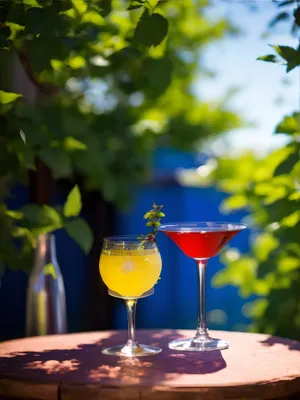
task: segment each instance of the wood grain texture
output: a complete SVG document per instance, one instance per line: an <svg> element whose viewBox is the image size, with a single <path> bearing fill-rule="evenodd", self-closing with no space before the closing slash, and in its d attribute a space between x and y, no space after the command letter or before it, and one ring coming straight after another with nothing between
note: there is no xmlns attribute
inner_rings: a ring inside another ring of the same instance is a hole
<svg viewBox="0 0 300 400"><path fill-rule="evenodd" d="M300 391L300 342L264 335L233 332L211 332L212 336L230 341L230 348L222 352L218 351L202 353L189 353L170 351L166 344L175 338L192 336L193 331L137 331L137 337L140 343L159 345L163 348L163 353L150 357L129 359L103 355L101 351L103 347L124 343L126 339L126 331L100 332L32 338L11 341L0 344L0 395L19 397L20 390L35 399L51 400L57 396L62 400L105 400L109 399L120 400L185 400L262 399L297 398Z"/></svg>
<svg viewBox="0 0 300 400"><path fill-rule="evenodd" d="M54 382L50 384L48 383L43 383L32 381L25 381L13 379L0 379L0 398L17 398L25 400L58 400L58 394L59 384Z"/></svg>
<svg viewBox="0 0 300 400"><path fill-rule="evenodd" d="M60 397L61 395L61 400L80 400L78 399L87 400L140 400L140 390L137 388L117 388L119 387L113 388L102 387L98 385L84 385L84 386L64 384L61 388Z"/></svg>

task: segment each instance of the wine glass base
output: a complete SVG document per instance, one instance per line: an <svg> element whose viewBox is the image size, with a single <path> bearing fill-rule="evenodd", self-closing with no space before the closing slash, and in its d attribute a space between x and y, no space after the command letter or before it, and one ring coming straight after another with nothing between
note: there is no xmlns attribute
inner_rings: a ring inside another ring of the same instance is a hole
<svg viewBox="0 0 300 400"><path fill-rule="evenodd" d="M187 339L183 339L175 340L169 343L168 346L170 349L180 351L201 352L205 351L222 350L229 348L229 343L223 340L210 338L208 337L207 339L203 340Z"/></svg>
<svg viewBox="0 0 300 400"><path fill-rule="evenodd" d="M103 354L108 355L122 357L139 357L155 355L161 352L162 350L161 348L154 346L139 344L139 345L132 347L133 346L123 345L114 346L112 347L103 349L102 352Z"/></svg>
<svg viewBox="0 0 300 400"><path fill-rule="evenodd" d="M108 289L108 293L110 296L118 298L126 301L127 300L136 300L148 297L149 296L154 294L154 288L151 288L151 289L141 295L137 296L126 296L120 295L120 294L116 292L111 290L112 289Z"/></svg>

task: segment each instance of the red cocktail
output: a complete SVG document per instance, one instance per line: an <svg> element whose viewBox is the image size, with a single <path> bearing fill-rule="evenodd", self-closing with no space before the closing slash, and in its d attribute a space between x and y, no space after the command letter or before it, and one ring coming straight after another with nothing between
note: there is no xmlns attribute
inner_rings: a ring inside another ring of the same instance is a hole
<svg viewBox="0 0 300 400"><path fill-rule="evenodd" d="M207 222L197 222L195 223L173 223L161 225L159 229L165 233L169 238L173 240L182 251L189 257L195 259L198 270L199 292L199 300L198 327L195 337L191 339L176 340L169 343L171 349L183 351L197 351L220 350L228 348L228 342L218 339L214 339L209 336L206 324L205 287L205 280L206 266L209 258L216 256L221 249L238 233L247 227L243 224Z"/></svg>

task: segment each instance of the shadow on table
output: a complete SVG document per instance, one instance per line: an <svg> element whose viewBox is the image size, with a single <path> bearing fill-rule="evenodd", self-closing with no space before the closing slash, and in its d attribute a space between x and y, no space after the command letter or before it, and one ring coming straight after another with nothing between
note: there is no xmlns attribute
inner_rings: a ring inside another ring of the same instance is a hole
<svg viewBox="0 0 300 400"><path fill-rule="evenodd" d="M274 336L269 336L268 338L260 342L263 346L272 346L277 344L281 344L286 346L291 350L296 350L300 351L300 342L293 340L288 339Z"/></svg>
<svg viewBox="0 0 300 400"><path fill-rule="evenodd" d="M121 332L114 333L106 339L90 344L80 344L75 349L61 350L49 350L41 352L25 352L11 353L6 357L0 357L0 377L11 377L22 379L88 383L95 383L99 381L104 385L117 380L123 384L133 385L141 383L154 385L178 379L179 374L191 375L196 374L209 374L214 373L226 367L226 363L220 351L214 351L202 353L193 353L173 352L167 348L167 342L182 337L173 331L169 334L155 333L150 337L142 332L138 332L138 339L140 343L156 345L163 347L162 353L154 356L138 358L130 358L109 356L101 354L104 347L125 343L127 333Z"/></svg>

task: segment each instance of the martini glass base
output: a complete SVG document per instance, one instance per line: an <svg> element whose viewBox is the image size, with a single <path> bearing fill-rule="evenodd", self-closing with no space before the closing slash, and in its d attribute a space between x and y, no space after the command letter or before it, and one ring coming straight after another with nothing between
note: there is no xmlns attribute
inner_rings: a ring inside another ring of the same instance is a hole
<svg viewBox="0 0 300 400"><path fill-rule="evenodd" d="M162 350L161 348L153 346L140 344L136 346L121 345L115 346L108 348L102 349L102 353L106 355L111 355L121 357L139 357L155 355L161 352Z"/></svg>
<svg viewBox="0 0 300 400"><path fill-rule="evenodd" d="M173 350L182 351L199 352L219 350L229 349L229 343L223 340L219 339L214 339L209 337L204 340L186 339L180 339L172 341L168 344L168 347Z"/></svg>

